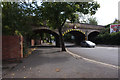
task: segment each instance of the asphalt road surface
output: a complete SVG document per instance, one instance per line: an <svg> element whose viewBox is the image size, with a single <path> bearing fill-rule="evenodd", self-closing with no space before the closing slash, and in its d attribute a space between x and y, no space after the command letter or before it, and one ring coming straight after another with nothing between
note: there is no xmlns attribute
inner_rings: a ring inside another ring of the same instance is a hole
<svg viewBox="0 0 120 80"><path fill-rule="evenodd" d="M70 55L69 53L65 52L60 52L60 48L55 48L49 47L51 48L46 47L48 48L37 48L33 53L33 54L28 57L23 59L23 63L18 64L16 67L11 70L5 75L3 75L3 78L114 78L118 78L118 69L111 67L99 64L92 62L86 61L82 59L77 59ZM87 49L83 48L85 49L79 49L83 52L85 51L83 50L87 50L88 51L92 49ZM71 49L73 51L75 49L79 50L76 48L68 48ZM108 79L104 79L106 80ZM79 53L80 55L80 52Z"/></svg>
<svg viewBox="0 0 120 80"><path fill-rule="evenodd" d="M69 51L70 51L76 54L86 58L101 62L114 65L117 66L118 66L118 47L104 47L96 46L95 48L91 48L79 47L67 47Z"/></svg>

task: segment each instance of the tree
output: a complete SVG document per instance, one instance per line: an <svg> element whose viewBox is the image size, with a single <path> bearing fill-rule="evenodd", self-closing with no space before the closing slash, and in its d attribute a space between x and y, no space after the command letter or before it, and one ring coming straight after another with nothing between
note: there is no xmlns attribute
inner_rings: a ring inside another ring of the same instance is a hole
<svg viewBox="0 0 120 80"><path fill-rule="evenodd" d="M2 2L2 4L0 5L2 8L2 35L22 35L24 38L24 46L23 44L24 49L24 53L26 53L27 49L30 45L30 39L33 34L32 29L32 25L34 24L38 24L36 25L40 24L37 22L40 22L40 19L36 18L33 13L35 12L35 10L34 6L31 5L36 5L36 3L19 2Z"/></svg>
<svg viewBox="0 0 120 80"><path fill-rule="evenodd" d="M98 24L96 18L95 17L92 17L88 18L88 24L95 25L97 25Z"/></svg>
<svg viewBox="0 0 120 80"><path fill-rule="evenodd" d="M37 9L39 9L39 15L41 15L42 19L47 22L47 26L52 27L55 29L59 29L58 30L60 37L60 45L62 49L62 51L65 51L65 47L63 38L62 33L62 29L67 19L71 21L72 22L74 22L76 18L76 12L80 12L84 14L91 14L91 15L95 14L97 9L100 7L98 3L97 5L97 2L45 2L41 3L41 6L37 6Z"/></svg>
<svg viewBox="0 0 120 80"><path fill-rule="evenodd" d="M20 34L24 35L26 30L26 32L28 32L28 28L29 29L27 25L26 25L28 20L30 20L28 16L26 16L25 9L22 8L23 5L20 5L20 3L10 2L6 2L8 3L3 2L2 5L2 19L3 23L2 21L3 25L3 34L6 35L14 35L17 33L15 32L20 32Z"/></svg>
<svg viewBox="0 0 120 80"><path fill-rule="evenodd" d="M97 3L97 2L65 2L42 2L40 6L38 6L37 2L30 3L22 2L17 3L13 2L9 2L7 3L2 3L3 17L3 33L6 34L10 34L12 35L20 33L21 34L25 37L31 36L31 28L30 26L34 24L37 25L44 25L45 22L46 24L46 26L52 27L54 29L58 29L58 30L60 37L60 41L62 49L62 51L65 51L65 48L62 33L62 28L64 25L67 19L71 21L71 22L75 22L77 17L79 17L75 14L78 12L80 12L84 14L90 14L92 15L96 13L97 8L101 7Z"/></svg>
<svg viewBox="0 0 120 80"><path fill-rule="evenodd" d="M78 23L85 23L93 25L97 25L98 23L96 17L94 17L89 14L86 15L82 13L78 13L80 14L77 16L80 16L76 19Z"/></svg>
<svg viewBox="0 0 120 80"><path fill-rule="evenodd" d="M39 25L40 23L40 19L38 19L35 15L34 17L35 7L32 5L36 5L36 2L32 3L22 2L2 2L2 21L3 35L21 35L23 36L25 40L29 38L33 33L32 32L32 25L34 24ZM27 40L26 42L28 42Z"/></svg>
<svg viewBox="0 0 120 80"><path fill-rule="evenodd" d="M117 19L116 18L112 24L120 24L120 20Z"/></svg>

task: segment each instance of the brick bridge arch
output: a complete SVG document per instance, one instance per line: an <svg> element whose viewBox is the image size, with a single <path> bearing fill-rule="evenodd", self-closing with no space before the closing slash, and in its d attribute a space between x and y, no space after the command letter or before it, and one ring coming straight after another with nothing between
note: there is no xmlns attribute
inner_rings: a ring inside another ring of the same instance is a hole
<svg viewBox="0 0 120 80"><path fill-rule="evenodd" d="M55 38L55 42L57 47L59 47L60 46L59 35L57 32L46 27L36 27L38 28L33 28L33 33L37 34L41 34L45 33L52 34Z"/></svg>
<svg viewBox="0 0 120 80"><path fill-rule="evenodd" d="M78 35L82 33L82 34L86 36L83 37L87 40L89 40L89 38L94 37L92 36L96 34L97 36L98 34L101 30L105 28L104 26L98 25L83 24L79 23L65 23L65 24L62 29L62 34L63 36L68 33L72 33L73 35L73 33L78 34ZM39 33L43 32L51 34L55 36L56 40L56 46L59 46L60 44L59 38L59 34L57 29L53 30L50 29L50 28L42 26L36 27L38 26L34 27L36 26L33 26L33 31ZM80 37L79 35L78 38Z"/></svg>
<svg viewBox="0 0 120 80"><path fill-rule="evenodd" d="M99 31L93 30L95 31L90 32L88 35L88 40L93 41L94 43L94 38L101 32Z"/></svg>
<svg viewBox="0 0 120 80"><path fill-rule="evenodd" d="M70 38L68 38L72 40L72 43L73 41L76 45L80 45L81 41L85 40L86 36L85 37L85 33L80 30L73 29L69 29L71 30L67 30L66 32L63 32L63 37L66 38L64 36L68 35L66 34L70 34L75 37L73 38L75 39Z"/></svg>
<svg viewBox="0 0 120 80"><path fill-rule="evenodd" d="M106 27L99 25L93 25L80 23L65 23L64 27L63 28L62 33L63 35L66 34L66 33L74 30L74 31L78 31L83 33L84 35L85 33L86 40L89 40L89 37L88 36L92 34L90 33L98 32L98 33L103 29ZM97 33L96 35L98 35Z"/></svg>
<svg viewBox="0 0 120 80"><path fill-rule="evenodd" d="M63 32L62 33L63 36L68 33L72 31L77 31L83 33L84 34L86 33L81 30L77 29L69 29Z"/></svg>

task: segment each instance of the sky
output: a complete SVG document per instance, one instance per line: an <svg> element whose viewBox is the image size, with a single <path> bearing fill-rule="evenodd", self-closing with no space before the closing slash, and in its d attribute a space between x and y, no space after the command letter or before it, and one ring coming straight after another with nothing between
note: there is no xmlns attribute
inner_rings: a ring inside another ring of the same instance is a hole
<svg viewBox="0 0 120 80"><path fill-rule="evenodd" d="M98 24L99 25L106 25L111 23L116 19L118 19L118 2L120 2L120 0L94 0L97 1L100 5L100 7L94 16L97 18Z"/></svg>

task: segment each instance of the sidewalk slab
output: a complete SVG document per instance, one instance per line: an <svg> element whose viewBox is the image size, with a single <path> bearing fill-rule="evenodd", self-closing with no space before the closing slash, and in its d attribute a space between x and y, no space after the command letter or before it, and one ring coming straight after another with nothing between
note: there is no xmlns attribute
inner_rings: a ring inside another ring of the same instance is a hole
<svg viewBox="0 0 120 80"><path fill-rule="evenodd" d="M3 64L2 67L2 75L3 75L7 74L10 70L16 67L19 63L5 63L7 64Z"/></svg>

